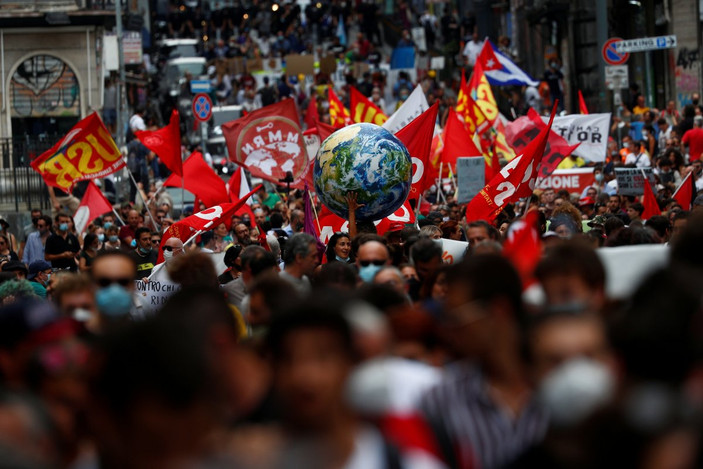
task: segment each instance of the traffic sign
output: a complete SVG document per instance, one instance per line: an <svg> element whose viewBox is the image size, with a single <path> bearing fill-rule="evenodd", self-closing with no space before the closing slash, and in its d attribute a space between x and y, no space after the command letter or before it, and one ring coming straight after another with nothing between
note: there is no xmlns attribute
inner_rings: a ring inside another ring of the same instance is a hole
<svg viewBox="0 0 703 469"><path fill-rule="evenodd" d="M211 82L208 80L190 80L190 89L191 93L209 93L211 89Z"/></svg>
<svg viewBox="0 0 703 469"><path fill-rule="evenodd" d="M677 45L677 37L674 35L670 35L666 36L649 37L625 40L620 40L614 44L617 52L620 53L639 52L675 48Z"/></svg>
<svg viewBox="0 0 703 469"><path fill-rule="evenodd" d="M211 99L207 94L203 93L199 93L194 97L192 106L193 114L196 120L203 122L207 121L211 118L212 114L212 109L213 105Z"/></svg>
<svg viewBox="0 0 703 469"><path fill-rule="evenodd" d="M629 58L629 53L617 51L614 44L623 40L620 38L609 38L604 44L602 50L602 56L605 62L609 65L621 65L627 62Z"/></svg>
<svg viewBox="0 0 703 469"><path fill-rule="evenodd" d="M628 88L629 80L628 67L625 65L618 66L605 66L605 83L608 89L613 90L619 90L624 88Z"/></svg>

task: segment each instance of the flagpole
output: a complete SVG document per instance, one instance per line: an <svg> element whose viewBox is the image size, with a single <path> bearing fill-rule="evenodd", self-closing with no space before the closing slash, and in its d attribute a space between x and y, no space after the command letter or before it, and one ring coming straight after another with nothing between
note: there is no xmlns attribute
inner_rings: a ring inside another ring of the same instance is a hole
<svg viewBox="0 0 703 469"><path fill-rule="evenodd" d="M181 193L182 197L181 204L181 214L183 213L183 209L185 206L185 191L184 184L185 172L182 171L182 175L181 178L182 182ZM199 206L198 208L194 207L193 212L193 213L197 213L198 210L199 212ZM182 165L183 163L183 152L181 152L181 153Z"/></svg>
<svg viewBox="0 0 703 469"><path fill-rule="evenodd" d="M318 215L316 210L314 200L312 197L312 194L309 190L308 193L311 203L311 205L315 218L319 233L320 231L321 233L321 227L319 221Z"/></svg>
<svg viewBox="0 0 703 469"><path fill-rule="evenodd" d="M436 203L439 203L441 191L442 178L443 170L443 162L440 162L439 172L437 184L437 192Z"/></svg>
<svg viewBox="0 0 703 469"><path fill-rule="evenodd" d="M123 221L114 207L112 209L113 214L115 215L117 219L120 223L121 225L125 225L124 221Z"/></svg>
<svg viewBox="0 0 703 469"><path fill-rule="evenodd" d="M158 230L158 226L155 221L153 217L142 192L139 188L134 177L132 173L128 168L127 170L132 182L135 186L139 195L143 202L148 215L154 228L154 230Z"/></svg>

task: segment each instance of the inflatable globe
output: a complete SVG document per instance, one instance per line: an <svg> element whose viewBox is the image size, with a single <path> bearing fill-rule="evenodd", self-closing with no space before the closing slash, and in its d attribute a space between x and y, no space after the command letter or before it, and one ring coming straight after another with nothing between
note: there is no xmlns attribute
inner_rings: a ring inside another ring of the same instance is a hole
<svg viewBox="0 0 703 469"><path fill-rule="evenodd" d="M324 205L337 215L346 219L348 215L347 193L354 190L357 194L357 203L364 206L357 209L356 216L358 221L371 221L381 219L393 213L403 204L409 193L412 175L412 165L411 158L403 143L382 127L372 124L362 123L348 126L335 132L322 142L315 161L313 175L316 192Z"/></svg>

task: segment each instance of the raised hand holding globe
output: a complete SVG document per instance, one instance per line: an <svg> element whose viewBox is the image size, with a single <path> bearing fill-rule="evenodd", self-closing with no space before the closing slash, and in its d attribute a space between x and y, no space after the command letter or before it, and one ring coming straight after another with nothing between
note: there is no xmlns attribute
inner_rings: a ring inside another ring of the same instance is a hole
<svg viewBox="0 0 703 469"><path fill-rule="evenodd" d="M347 194L352 191L356 193L358 208L356 212L357 221L379 220L391 214L405 202L410 190L412 174L412 165L411 158L403 143L382 127L372 124L362 123L348 126L335 132L322 142L315 161L313 175L316 192L323 204L335 214L346 219L348 215Z"/></svg>

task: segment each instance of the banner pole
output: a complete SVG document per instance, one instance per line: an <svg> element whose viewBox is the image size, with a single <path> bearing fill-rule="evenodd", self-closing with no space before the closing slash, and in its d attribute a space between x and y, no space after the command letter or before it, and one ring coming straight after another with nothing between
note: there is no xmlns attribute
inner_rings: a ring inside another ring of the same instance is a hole
<svg viewBox="0 0 703 469"><path fill-rule="evenodd" d="M112 209L113 214L115 215L117 219L120 223L121 225L125 225L124 221L123 221L114 207Z"/></svg>
<svg viewBox="0 0 703 469"><path fill-rule="evenodd" d="M439 203L440 198L442 181L443 169L443 162L440 162L439 173L437 183L437 190L436 203Z"/></svg>
<svg viewBox="0 0 703 469"><path fill-rule="evenodd" d="M315 207L315 203L313 198L312 196L312 192L308 191L308 193L311 203L311 205L315 218L319 233L320 231L321 233L321 228L317 212Z"/></svg>
<svg viewBox="0 0 703 469"><path fill-rule="evenodd" d="M127 170L132 182L135 186L137 188L137 192L142 200L144 204L145 208L153 226L155 231L158 230L158 226L155 221L153 217L142 192L139 188L134 177L132 173L129 169Z"/></svg>

